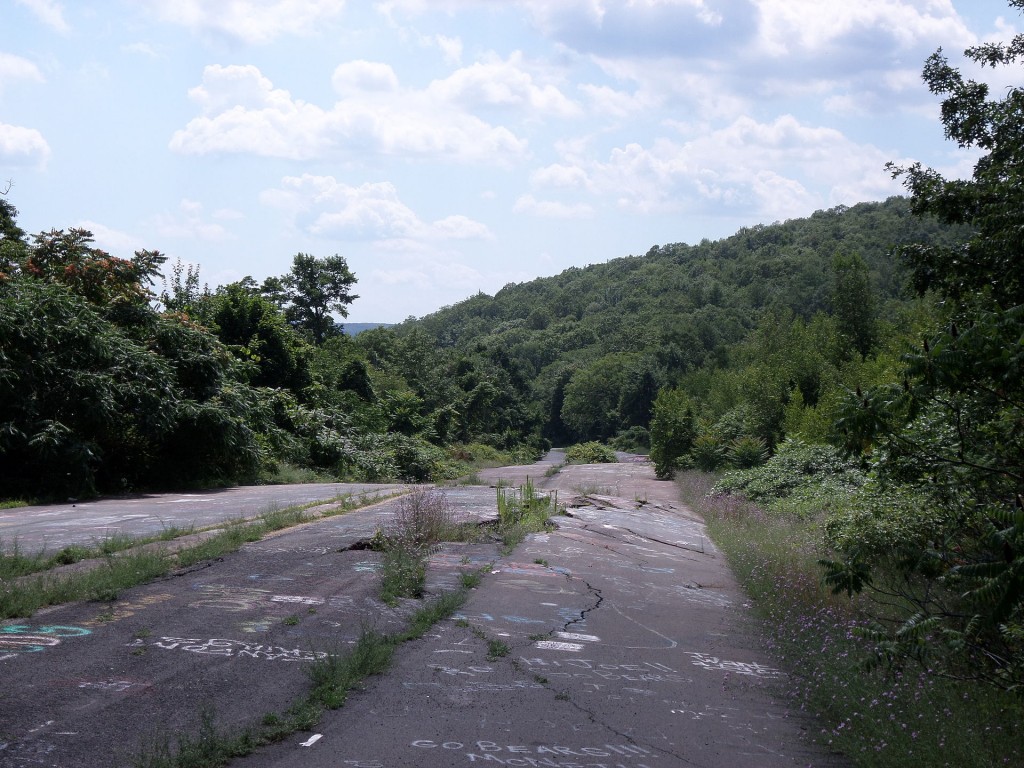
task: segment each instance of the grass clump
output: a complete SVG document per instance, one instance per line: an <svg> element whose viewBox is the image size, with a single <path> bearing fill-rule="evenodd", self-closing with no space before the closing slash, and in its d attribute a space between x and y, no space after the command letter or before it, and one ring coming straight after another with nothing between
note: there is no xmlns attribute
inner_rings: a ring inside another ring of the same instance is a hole
<svg viewBox="0 0 1024 768"><path fill-rule="evenodd" d="M444 493L436 490L419 488L401 498L393 520L386 527L377 531L374 538L373 548L383 553L381 599L389 605L394 605L402 597L418 598L422 596L425 582L427 561L442 542L460 538L461 530L455 519L454 510Z"/></svg>
<svg viewBox="0 0 1024 768"><path fill-rule="evenodd" d="M856 471L834 454L798 446L782 447L782 458L753 471L727 474L716 486L713 475L691 470L677 475L684 501L704 516L710 535L722 551L764 623L766 642L777 663L789 673L786 695L803 710L813 713L820 723L817 741L843 753L859 768L974 767L1024 764L1024 742L1018 725L1024 710L1020 696L975 682L942 676L929 665L870 666L875 646L864 636L881 607L865 595L835 595L823 583L819 561L827 556L825 529L842 499L861 484ZM756 503L735 488L758 499Z"/></svg>
<svg viewBox="0 0 1024 768"><path fill-rule="evenodd" d="M167 574L173 565L163 553L138 552L107 557L102 565L80 573L57 576L44 574L20 579L16 582L5 582L0 591L0 619L27 617L46 606L82 600L115 600L121 591Z"/></svg>
<svg viewBox="0 0 1024 768"><path fill-rule="evenodd" d="M502 541L505 554L511 552L529 533L543 531L547 526L549 517L557 513L557 495L537 494L534 484L528 477L526 483L517 490L500 487L497 489L498 529Z"/></svg>
<svg viewBox="0 0 1024 768"><path fill-rule="evenodd" d="M445 593L413 614L405 631L396 635L386 635L366 629L349 653L329 653L308 665L309 692L282 713L267 713L251 725L235 728L217 728L212 711L203 712L197 735L180 735L173 744L169 738L147 745L134 760L134 768L217 768L228 765L232 759L245 756L268 744L280 741L295 733L316 728L326 710L338 709L346 703L349 693L370 677L382 674L391 666L395 652L402 643L422 637L435 623L452 615L465 602L465 591Z"/></svg>

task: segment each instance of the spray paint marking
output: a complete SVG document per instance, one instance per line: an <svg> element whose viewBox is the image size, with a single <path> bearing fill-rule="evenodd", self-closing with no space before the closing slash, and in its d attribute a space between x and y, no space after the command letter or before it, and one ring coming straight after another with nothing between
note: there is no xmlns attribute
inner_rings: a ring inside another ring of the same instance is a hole
<svg viewBox="0 0 1024 768"><path fill-rule="evenodd" d="M589 642L599 642L600 638L594 635L580 634L560 631L555 633L555 636L565 640L571 640Z"/></svg>
<svg viewBox="0 0 1024 768"><path fill-rule="evenodd" d="M313 661L328 657L327 652L314 652L297 649L287 649L282 647L248 643L236 640L216 638L209 639L162 637L147 644L167 650L179 650L207 655L226 657L243 657L276 661L295 662ZM139 639L127 645L129 648L147 645L145 640Z"/></svg>
<svg viewBox="0 0 1024 768"><path fill-rule="evenodd" d="M710 670L717 670L744 675L771 678L776 678L782 675L779 670L758 664L752 663L722 660L716 657L696 652L686 652L692 659L694 665Z"/></svg>
<svg viewBox="0 0 1024 768"><path fill-rule="evenodd" d="M40 652L46 649L60 644L62 638L83 636L91 634L91 630L82 627L54 625L36 626L22 624L0 627L0 660L15 658L18 654Z"/></svg>
<svg viewBox="0 0 1024 768"><path fill-rule="evenodd" d="M542 640L535 643L534 647L541 649L566 651L571 652L578 652L583 650L585 646L583 644L554 641Z"/></svg>

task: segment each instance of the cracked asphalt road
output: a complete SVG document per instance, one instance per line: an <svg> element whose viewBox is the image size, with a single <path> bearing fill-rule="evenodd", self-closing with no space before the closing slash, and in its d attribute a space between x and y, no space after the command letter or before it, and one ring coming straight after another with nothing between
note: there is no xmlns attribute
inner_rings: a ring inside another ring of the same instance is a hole
<svg viewBox="0 0 1024 768"><path fill-rule="evenodd" d="M393 668L352 694L344 708L326 714L315 733L301 733L231 764L238 767L377 768L464 766L477 763L555 768L642 768L843 765L809 738L816 728L778 697L787 682L756 642L740 592L698 518L677 502L675 485L656 481L648 464L571 466L539 482L570 506L553 531L532 535L506 558L491 544L447 544L432 558L428 572L428 594L456 588L461 572L490 564L489 572L457 616L437 624L427 636L399 647ZM0 622L0 768L43 766L58 768L129 765L142 745L195 731L204 712L212 712L220 727L244 725L286 707L309 688L304 669L321 654L345 649L367 625L389 633L401 627L417 601L389 608L377 600L379 556L353 547L393 515L398 501L393 500L272 535L231 555L119 595L113 603L83 603L49 609L28 620ZM495 516L494 488L462 487L444 491L460 515L481 519ZM489 482L543 476L543 465L481 472Z"/></svg>
<svg viewBox="0 0 1024 768"><path fill-rule="evenodd" d="M569 516L557 519L557 530L530 536L510 557L499 560L458 616L401 650L396 667L323 721L314 744L296 738L236 763L247 768L299 768L502 765L559 768L623 768L837 766L845 763L812 743L813 723L789 709L778 695L786 681L753 637L742 596L719 553L705 536L702 521L677 502L674 484L657 482L649 465L570 466L540 484L570 503ZM507 475L522 481L523 469L515 467ZM503 470L493 470L488 479L501 478Z"/></svg>

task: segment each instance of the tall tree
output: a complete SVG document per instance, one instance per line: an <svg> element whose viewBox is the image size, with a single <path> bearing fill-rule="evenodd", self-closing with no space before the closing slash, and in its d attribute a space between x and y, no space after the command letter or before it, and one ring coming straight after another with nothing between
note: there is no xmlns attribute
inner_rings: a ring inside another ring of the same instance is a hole
<svg viewBox="0 0 1024 768"><path fill-rule="evenodd" d="M845 341L862 357L866 357L876 343L877 329L875 302L868 265L859 254L847 255L838 252L832 260L833 276L832 307L837 320L839 332L845 337Z"/></svg>
<svg viewBox="0 0 1024 768"><path fill-rule="evenodd" d="M986 678L1010 687L1024 687L1024 409L1024 282L1024 253L1024 88L1009 86L1001 98L990 99L987 85L963 77L939 51L927 59L923 78L934 93L943 95L942 118L947 138L984 152L970 179L949 179L919 164L891 170L905 180L916 214L972 227L974 234L963 247L909 246L901 250L913 269L913 282L920 292L934 291L940 296L942 324L932 329L919 348L906 355L903 382L855 394L839 424L847 430L851 447L874 449L876 474L883 481L912 486L927 502L906 515L912 519L931 515L927 529L919 539L889 539L881 557L891 557L904 574L902 599L913 605L913 616L887 636L877 634L885 653L939 656L953 672ZM839 589L851 590L866 586L872 578L859 543L841 564L831 562L827 578ZM1010 65L1024 57L1024 35L1018 34L1009 44L989 43L966 50L967 59L984 66ZM1012 7L1024 10L1024 0L1009 0Z"/></svg>
<svg viewBox="0 0 1024 768"><path fill-rule="evenodd" d="M339 332L332 313L347 317L348 307L358 296L350 292L357 278L350 270L345 259L338 255L319 259L309 254L299 253L294 257L292 267L288 274L278 278L267 278L262 287L263 294L278 303L284 310L289 321L295 326L304 330L316 345L322 344L324 340Z"/></svg>

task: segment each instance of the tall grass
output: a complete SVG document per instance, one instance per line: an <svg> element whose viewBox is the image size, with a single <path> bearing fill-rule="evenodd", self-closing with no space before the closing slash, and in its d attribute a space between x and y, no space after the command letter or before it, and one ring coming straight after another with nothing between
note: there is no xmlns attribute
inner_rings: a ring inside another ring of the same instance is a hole
<svg viewBox="0 0 1024 768"><path fill-rule="evenodd" d="M192 528L168 528L154 536L135 539L124 536L110 537L93 549L72 545L49 557L41 553L31 556L23 556L15 545L10 553L0 555L0 619L28 617L43 607L81 600L114 600L122 590L145 583L168 573L175 567L186 567L236 551L246 543L260 540L268 533L328 516L342 514L370 500L345 496L331 500L338 505L315 516L306 515L306 510L328 502L316 502L280 509L269 509L253 520L238 519L206 530L209 535L193 545L178 548L176 552L142 550L140 545L187 535ZM48 573L55 566L78 562L87 559L98 559L96 567L65 574Z"/></svg>
<svg viewBox="0 0 1024 768"><path fill-rule="evenodd" d="M715 477L701 472L682 472L677 478L684 501L704 516L711 537L724 552L736 576L755 605L763 626L765 641L778 663L790 674L785 692L794 705L817 716L820 726L816 737L821 743L848 756L857 767L883 768L1024 766L1024 736L1019 726L1024 710L1019 696L973 683L940 678L928 668L866 669L871 650L854 632L869 622L870 606L857 599L836 596L823 586L817 561L823 557L820 517L808 515L806 506L798 512L760 507L732 494L709 495Z"/></svg>
<svg viewBox="0 0 1024 768"><path fill-rule="evenodd" d="M510 553L530 533L544 530L550 517L558 512L557 491L552 495L538 494L532 481L527 477L525 484L517 490L501 487L497 488L498 530L502 540L504 554Z"/></svg>

